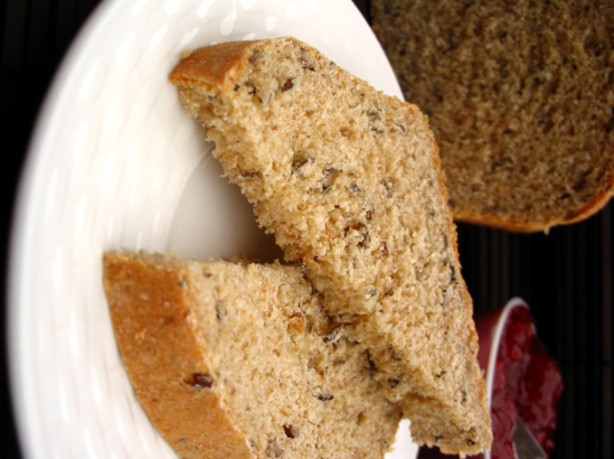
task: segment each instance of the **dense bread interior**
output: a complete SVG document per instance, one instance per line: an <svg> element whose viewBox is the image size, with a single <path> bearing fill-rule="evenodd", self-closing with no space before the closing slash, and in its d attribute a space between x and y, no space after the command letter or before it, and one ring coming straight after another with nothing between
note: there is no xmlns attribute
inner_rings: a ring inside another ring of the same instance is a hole
<svg viewBox="0 0 614 459"><path fill-rule="evenodd" d="M439 144L453 211L456 218L521 230L535 230L584 217L599 209L614 191L614 9L609 1L574 0L551 2L527 2L521 1L487 2L377 0L373 2L374 29L395 69L406 98L426 111Z"/></svg>
<svg viewBox="0 0 614 459"><path fill-rule="evenodd" d="M197 403L200 392L208 392L216 397L231 426L243 437L244 449L255 457L317 458L324 457L381 458L392 442L401 411L387 401L372 378L368 355L360 345L347 337L343 326L328 316L298 267L220 262L198 263L154 256L124 254L107 256L107 266L124 264L123 286L130 281L131 265L150 271L164 271L176 281L173 288L180 291L175 301L182 303L185 313L167 316L165 322L171 320L185 323L189 331L180 339L189 341L202 360L182 375L174 374L177 381L192 390L191 403ZM175 305L169 304L159 310L154 303L169 295L167 291L157 298L158 285L140 283L132 295L149 298L153 323ZM123 309L131 307L131 297L119 283L108 285L110 298L123 288ZM212 430L224 429L223 425L208 424L201 419L198 426L208 436ZM125 317L117 307L113 309L116 329L123 328ZM170 345L162 332L156 337L160 353ZM182 421L173 410L163 414L179 427ZM126 347L140 345L134 341L120 341L124 356L131 355ZM193 439L188 437L178 448L196 449ZM172 385L167 385L168 397L177 398ZM161 413L150 413L152 418L161 417ZM171 359L182 359L183 355L172 355ZM159 368L147 368L149 375ZM125 359L129 369L133 360Z"/></svg>
<svg viewBox="0 0 614 459"><path fill-rule="evenodd" d="M371 379L367 354L357 343L348 339L343 328L323 313L319 300L297 267L212 263L202 266L192 265L198 307L195 326L200 336L207 335L201 344L208 352L222 402L238 425L244 427L250 445L261 457L315 457L335 455L342 457L381 457L389 447L399 419L399 411L378 392L376 383Z"/></svg>
<svg viewBox="0 0 614 459"><path fill-rule="evenodd" d="M490 444L490 427L482 378L476 359L477 343L472 318L472 305L460 273L456 250L456 234L446 202L437 152L427 121L418 108L378 92L346 72L308 46L289 38L251 44L235 43L195 51L177 66L170 79L179 86L185 108L202 123L228 178L238 186L254 206L258 221L275 236L287 259L302 263L310 280L323 295L324 306L359 341L368 347L372 370L391 400L403 403L412 421L415 440L458 452L478 452Z"/></svg>

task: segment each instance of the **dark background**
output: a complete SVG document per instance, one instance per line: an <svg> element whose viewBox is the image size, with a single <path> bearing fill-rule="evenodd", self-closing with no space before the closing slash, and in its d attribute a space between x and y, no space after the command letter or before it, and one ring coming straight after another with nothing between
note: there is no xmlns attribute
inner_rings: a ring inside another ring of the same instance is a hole
<svg viewBox="0 0 614 459"><path fill-rule="evenodd" d="M612 458L612 349L614 254L612 239L614 212L611 202L602 212L584 222L567 227L553 228L549 234L517 234L469 225L459 225L459 248L464 275L474 300L477 312L501 306L511 297L520 296L528 302L535 317L539 336L561 366L565 389L559 408L559 420L555 438L557 446L551 458ZM2 211L5 219L1 259L7 260L8 236L16 188L32 128L45 93L64 53L82 24L99 1L91 0L1 0L0 5L0 43L1 63L0 98L2 145L5 184ZM6 384L6 354L3 346L2 359L2 441L0 457L19 458L16 436L12 420L9 394ZM368 0L354 0L369 21ZM45 375L32 375L43 384ZM6 275L6 265L3 264L2 280Z"/></svg>

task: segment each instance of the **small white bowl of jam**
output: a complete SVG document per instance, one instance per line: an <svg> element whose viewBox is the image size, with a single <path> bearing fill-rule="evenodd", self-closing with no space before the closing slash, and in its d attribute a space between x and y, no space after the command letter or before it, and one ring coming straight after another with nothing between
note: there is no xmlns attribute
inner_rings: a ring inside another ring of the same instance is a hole
<svg viewBox="0 0 614 459"><path fill-rule="evenodd" d="M554 447L553 436L557 415L556 409L563 389L560 368L539 339L529 307L521 298L512 298L504 307L477 315L475 319L479 340L478 360L486 378L486 388L490 406L493 432L493 441L491 449L483 454L473 457L483 459L512 459L528 457L547 457ZM420 448L418 459L454 457L442 454L436 449ZM522 452L521 448L531 448L538 453L528 456Z"/></svg>
<svg viewBox="0 0 614 459"><path fill-rule="evenodd" d="M516 435L516 429L526 428L547 457L554 446L552 434L555 428L557 415L556 408L563 389L561 374L559 367L538 337L533 318L527 305L521 298L513 298L501 309L480 315L475 319L480 342L478 358L482 367L486 372L486 386L490 404L494 440L490 451L485 454L485 459L498 459L519 457L516 449L520 447Z"/></svg>

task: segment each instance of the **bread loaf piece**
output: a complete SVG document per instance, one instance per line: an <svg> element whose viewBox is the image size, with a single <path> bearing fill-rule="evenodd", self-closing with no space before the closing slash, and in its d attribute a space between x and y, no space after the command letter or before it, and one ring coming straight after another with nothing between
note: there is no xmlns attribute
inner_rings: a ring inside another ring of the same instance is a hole
<svg viewBox="0 0 614 459"><path fill-rule="evenodd" d="M456 234L448 207L436 146L426 120L417 107L383 94L343 70L308 45L288 37L264 41L224 43L194 51L177 65L170 78L177 85L186 110L204 126L208 138L215 144L213 155L219 159L229 180L237 184L254 207L259 223L275 236L287 259L302 264L310 281L323 295L323 305L357 340L368 347L374 374L392 402L402 402L405 414L411 419L413 439L419 443L434 444L451 453L472 454L488 448L491 439L490 422L482 375L476 360L477 342L472 316L472 303L461 275L456 248Z"/></svg>
<svg viewBox="0 0 614 459"><path fill-rule="evenodd" d="M452 0L372 0L373 28L391 61L407 100L418 104L429 116L439 146L455 219L518 231L543 231L554 225L579 221L595 213L605 205L614 193L614 12L612 1L566 0L553 2L493 1L464 2Z"/></svg>
<svg viewBox="0 0 614 459"><path fill-rule="evenodd" d="M297 267L241 263L180 261L174 257L127 253L106 253L104 260L104 282L119 349L138 398L154 425L182 458L381 458L392 443L401 411L387 401L372 378L367 353L345 334L344 327L323 312L318 298Z"/></svg>

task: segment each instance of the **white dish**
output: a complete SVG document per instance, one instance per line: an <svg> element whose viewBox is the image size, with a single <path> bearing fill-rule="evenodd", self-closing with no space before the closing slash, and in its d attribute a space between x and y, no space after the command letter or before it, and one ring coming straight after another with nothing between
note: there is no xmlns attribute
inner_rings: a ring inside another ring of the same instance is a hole
<svg viewBox="0 0 614 459"><path fill-rule="evenodd" d="M199 258L270 254L271 242L257 228L250 209L238 192L221 178L219 166L205 154L201 131L185 116L167 76L183 50L219 41L293 35L312 44L340 65L389 94L402 96L391 68L366 22L351 2L323 0L147 1L108 0L95 11L70 49L54 81L37 124L22 179L12 231L9 288L9 333L11 384L18 430L24 455L28 458L171 458L175 456L148 421L135 398L117 352L101 282L101 255L104 250L124 247L163 251L176 248L180 255ZM415 457L417 449L406 437L390 457L407 459Z"/></svg>

